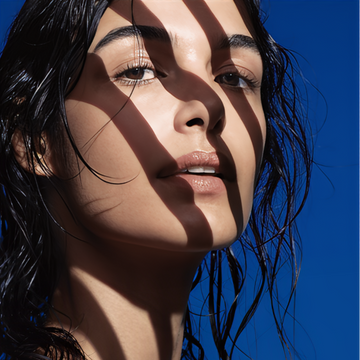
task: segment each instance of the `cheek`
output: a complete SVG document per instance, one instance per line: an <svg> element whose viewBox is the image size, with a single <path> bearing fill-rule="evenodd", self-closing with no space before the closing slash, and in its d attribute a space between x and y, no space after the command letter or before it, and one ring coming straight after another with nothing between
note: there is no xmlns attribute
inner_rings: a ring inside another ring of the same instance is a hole
<svg viewBox="0 0 360 360"><path fill-rule="evenodd" d="M78 150L87 164L99 174L103 174L102 178L115 183L120 182L125 182L135 176L139 171L139 164L126 139L106 113L98 108L88 104L77 102L74 107L70 100L67 105L67 114L70 130ZM72 172L69 176L74 176L79 172L78 163L80 164L80 170L85 167L82 161L72 161L73 166L69 164ZM88 178L83 176L84 179Z"/></svg>
<svg viewBox="0 0 360 360"><path fill-rule="evenodd" d="M236 168L236 172L239 194L233 189L229 195L229 201L235 203L231 208L236 209L235 200L232 199L238 198L241 205L242 214L238 213L235 217L241 217L243 221L243 227L246 227L252 206L255 183L262 160L266 136L266 122L261 104L251 104L245 99L235 107L228 111L227 122L222 137L230 152Z"/></svg>
<svg viewBox="0 0 360 360"><path fill-rule="evenodd" d="M255 159L255 163L257 168L260 166L264 149L266 136L266 123L262 105L260 98L260 93L256 94L251 94L247 97L243 94L236 96L233 94L228 94L228 100L230 103L229 107L230 118L234 113L233 117L239 120L228 122L226 130L235 136L242 138L247 142L243 147L243 151L246 151L249 155L249 157Z"/></svg>
<svg viewBox="0 0 360 360"><path fill-rule="evenodd" d="M110 239L121 239L135 243L144 243L162 247L182 246L186 247L189 242L189 233L196 240L205 231L200 231L201 226L207 230L204 217L190 199L186 199L187 208L185 217L173 210L184 206L184 197L163 195L161 190L154 188L153 182L159 170L159 164L166 164L173 159L159 141L152 128L130 99L121 111L111 118L109 114L115 110L109 98L102 98L102 105L100 109L99 99L80 101L74 98L67 100L66 107L70 130L77 146L84 159L100 178L91 173L75 156L69 165L72 171L67 173L67 178L72 180L64 182L64 197L76 220L77 224L69 227L68 222L66 228L80 238L88 235ZM187 223L196 221L198 229L193 231L187 229ZM174 234L173 245L166 241L170 233ZM155 118L149 106L147 115L151 119ZM200 247L209 247L206 242ZM76 168L79 162L80 169Z"/></svg>

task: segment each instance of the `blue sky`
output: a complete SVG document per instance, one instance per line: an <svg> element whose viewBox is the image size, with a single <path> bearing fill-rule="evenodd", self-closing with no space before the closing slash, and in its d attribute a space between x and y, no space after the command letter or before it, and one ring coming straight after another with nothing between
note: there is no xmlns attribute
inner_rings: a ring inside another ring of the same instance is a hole
<svg viewBox="0 0 360 360"><path fill-rule="evenodd" d="M265 25L276 41L299 54L298 58L305 77L320 93L308 85L309 115L313 127L315 150L315 161L312 184L307 204L298 221L303 243L303 260L296 301L296 318L301 325L297 333L297 346L306 359L329 360L336 359L359 360L359 87L359 12L358 1L347 0L337 1L324 0L320 1L292 0L283 1L265 0L263 6L269 17ZM279 341L266 333L259 338L257 358L267 360L282 359L281 347L273 345ZM0 35L2 39L12 17L23 1L9 0L0 0ZM257 316L257 322L262 323L261 312Z"/></svg>

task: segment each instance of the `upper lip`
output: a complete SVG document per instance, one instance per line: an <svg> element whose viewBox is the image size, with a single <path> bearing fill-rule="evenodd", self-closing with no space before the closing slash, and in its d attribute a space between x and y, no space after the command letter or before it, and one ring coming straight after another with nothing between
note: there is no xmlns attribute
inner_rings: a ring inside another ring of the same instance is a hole
<svg viewBox="0 0 360 360"><path fill-rule="evenodd" d="M216 152L195 151L181 156L175 160L168 166L167 166L160 172L159 177L161 178L170 176L186 172L190 169L194 170L198 169L200 173L202 166L207 174L209 171L209 175L213 174L217 176L221 175L220 168L220 162L219 157Z"/></svg>

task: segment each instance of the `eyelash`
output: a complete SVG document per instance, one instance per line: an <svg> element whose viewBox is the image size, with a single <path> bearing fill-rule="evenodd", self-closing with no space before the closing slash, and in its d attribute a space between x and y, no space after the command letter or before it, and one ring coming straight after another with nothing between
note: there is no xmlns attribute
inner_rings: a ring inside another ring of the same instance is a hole
<svg viewBox="0 0 360 360"><path fill-rule="evenodd" d="M261 86L260 82L253 77L243 71L236 69L235 71L231 70L220 74L215 77L215 81L221 85L231 88L237 91L253 91ZM228 76L229 75L235 75L238 80L241 81L245 82L246 86L237 86L229 84L223 83L221 83L219 79L222 77Z"/></svg>
<svg viewBox="0 0 360 360"><path fill-rule="evenodd" d="M165 77L167 76L164 74L160 74L155 68L152 63L144 62L146 63L139 64L133 63L127 64L126 69L119 72L114 76L114 80L120 83L125 86L137 86L146 85L152 82L160 76ZM232 89L236 91L253 91L261 85L255 78L251 77L246 73L238 69L234 70L233 69L220 74L215 77L214 81L222 85ZM146 70L151 70L155 76L149 79L133 79L125 78L126 73L138 70L144 72L143 77L145 74ZM230 76L236 75L231 79L238 79L241 83L241 81L245 82L246 86L226 84L220 80L221 77Z"/></svg>
<svg viewBox="0 0 360 360"><path fill-rule="evenodd" d="M158 77L158 73L154 67L151 63L133 64L129 63L131 64L127 64L126 69L119 72L114 76L114 80L119 82L124 86L145 85L153 81ZM139 70L143 71L150 70L155 74L152 78L148 79L140 80L142 79L134 79L124 78L125 74L135 70Z"/></svg>

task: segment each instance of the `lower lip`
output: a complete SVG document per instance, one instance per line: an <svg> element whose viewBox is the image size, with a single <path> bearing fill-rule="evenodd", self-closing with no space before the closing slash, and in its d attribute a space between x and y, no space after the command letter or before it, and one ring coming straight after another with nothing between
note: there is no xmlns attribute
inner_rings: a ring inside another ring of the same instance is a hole
<svg viewBox="0 0 360 360"><path fill-rule="evenodd" d="M224 183L220 178L214 176L204 175L182 174L177 174L172 176L165 178L171 181L175 181L177 184L184 185L188 188L187 183L191 188L196 194L204 194L213 195L221 193L227 190Z"/></svg>

